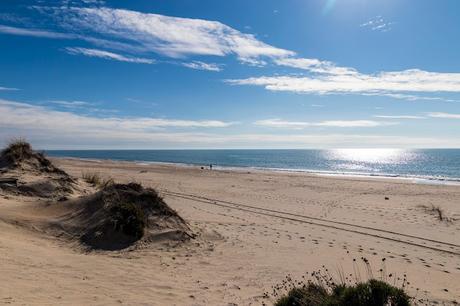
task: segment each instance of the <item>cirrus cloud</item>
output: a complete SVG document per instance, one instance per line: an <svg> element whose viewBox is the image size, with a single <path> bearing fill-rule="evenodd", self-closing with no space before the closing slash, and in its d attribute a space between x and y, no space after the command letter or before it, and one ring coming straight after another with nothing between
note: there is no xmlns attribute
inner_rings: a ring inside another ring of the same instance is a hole
<svg viewBox="0 0 460 306"><path fill-rule="evenodd" d="M376 115L372 117L386 119L426 119L426 118L421 116L407 115Z"/></svg>
<svg viewBox="0 0 460 306"><path fill-rule="evenodd" d="M201 19L197 19L174 17L156 14L145 13L122 9L115 9L104 7L76 8L78 7L66 8L52 8L52 14L57 20L59 25L69 31L75 31L84 32L88 35L105 37L109 39L122 40L137 49L161 54L171 57L179 58L190 55L207 55L222 56L234 53L241 61L248 61L255 60L261 57L283 57L296 54L291 51L273 47L259 40L253 35L243 33L220 22Z"/></svg>
<svg viewBox="0 0 460 306"><path fill-rule="evenodd" d="M4 128L12 128L21 129L25 128L45 130L57 130L71 132L79 131L95 132L104 130L107 131L142 131L146 132L153 129L166 128L224 128L236 124L235 122L226 122L218 120L186 120L159 118L137 117L132 118L114 117L104 117L106 118L86 116L71 112L53 110L43 106L39 106L30 104L0 99L0 126ZM56 101L54 102L63 105L70 105L65 101ZM77 105L81 105L80 101L76 101ZM75 101L70 104L75 105Z"/></svg>
<svg viewBox="0 0 460 306"><path fill-rule="evenodd" d="M0 85L0 91L16 91L20 90L18 88L2 87Z"/></svg>
<svg viewBox="0 0 460 306"><path fill-rule="evenodd" d="M328 127L351 128L356 128L385 126L399 124L396 122L390 122L367 120L329 120L317 122L292 121L288 121L275 118L276 119L271 119L259 120L253 123L259 126L277 128L281 128L302 129L308 127Z"/></svg>
<svg viewBox="0 0 460 306"><path fill-rule="evenodd" d="M66 52L70 54L75 55L79 54L91 57L95 57L113 60L125 62L136 63L149 64L153 64L156 62L151 59L134 57L126 56L115 53L102 50L76 47L65 47Z"/></svg>
<svg viewBox="0 0 460 306"><path fill-rule="evenodd" d="M226 80L227 83L238 85L250 85L261 86L270 91L284 91L300 93L331 94L383 94L397 92L460 92L460 73L443 73L429 72L417 69L392 72L383 72L372 75L357 73L319 75L314 77L310 76L291 76L255 77L244 79L236 79Z"/></svg>
<svg viewBox="0 0 460 306"><path fill-rule="evenodd" d="M0 25L0 33L40 37L44 38L80 40L98 47L90 48L73 47L65 50L71 53L127 62L152 64L153 60L144 57L152 53L172 58L181 58L199 56L234 56L242 63L254 66L264 66L270 63L279 66L303 70L303 75L291 75L259 76L227 80L229 84L261 86L271 91L281 91L312 94L339 94L378 95L413 101L420 100L457 102L456 100L437 97L427 97L407 93L460 93L460 73L432 72L419 69L409 69L398 71L385 71L374 73L363 73L352 67L341 66L333 62L314 58L302 58L294 51L273 46L258 39L255 35L242 32L230 26L217 21L169 16L124 9L118 9L100 6L81 7L69 6L52 7L34 6L35 10L49 19L48 23L53 25L52 30L31 28L22 28ZM219 71L220 65L198 61L188 61L179 64L189 68L213 71Z"/></svg>
<svg viewBox="0 0 460 306"><path fill-rule="evenodd" d="M460 114L449 113L439 112L432 112L434 113L429 113L428 116L434 118L454 119L460 119Z"/></svg>
<svg viewBox="0 0 460 306"><path fill-rule="evenodd" d="M182 63L183 66L193 69L198 70L216 71L221 71L221 67L217 64L211 63L206 63L199 61L192 61L194 62L190 62Z"/></svg>
<svg viewBox="0 0 460 306"><path fill-rule="evenodd" d="M186 148L318 148L357 147L361 144L365 143L367 147L460 147L460 139L453 137L412 137L401 135L367 135L338 133L320 134L307 134L303 132L298 134L231 133L191 132L189 127L204 128L224 128L237 123L214 120L180 120L156 118L125 118L109 117L103 118L79 115L71 112L57 111L41 106L31 104L0 99L0 141L4 143L13 137L24 136L39 148L53 149L100 149L111 148L116 149L127 148L131 149ZM186 131L177 131L176 128L187 128ZM164 130L173 127L174 131Z"/></svg>

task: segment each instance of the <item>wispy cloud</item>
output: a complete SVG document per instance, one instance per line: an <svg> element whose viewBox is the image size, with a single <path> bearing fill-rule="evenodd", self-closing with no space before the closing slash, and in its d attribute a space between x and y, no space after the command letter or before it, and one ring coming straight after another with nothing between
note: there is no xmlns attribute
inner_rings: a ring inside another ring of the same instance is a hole
<svg viewBox="0 0 460 306"><path fill-rule="evenodd" d="M326 121L320 122L316 124L317 126L334 127L376 127L383 126L396 125L400 123L396 122L386 122L382 121L362 120L334 120L330 121Z"/></svg>
<svg viewBox="0 0 460 306"><path fill-rule="evenodd" d="M145 13L129 10L94 6L90 7L69 6L51 7L35 6L36 11L54 19L55 27L66 33L37 29L0 26L0 33L59 39L75 39L84 40L100 47L110 48L124 52L143 53L154 52L168 57L179 58L196 55L207 55L218 56L235 55L241 62L253 65L263 65L267 62L264 59L275 59L281 57L294 56L295 52L275 47L261 41L251 34L241 32L220 22L201 19L181 18L162 15Z"/></svg>
<svg viewBox="0 0 460 306"><path fill-rule="evenodd" d="M16 91L20 90L18 88L2 87L0 85L0 91Z"/></svg>
<svg viewBox="0 0 460 306"><path fill-rule="evenodd" d="M35 145L41 148L51 149L102 148L238 148L307 148L356 147L364 143L369 147L460 147L460 142L459 138L437 137L411 137L400 135L367 135L338 133L326 134L306 134L303 130L300 134L226 133L217 133L197 131L191 132L190 127L202 128L227 127L233 123L216 120L203 121L138 118L116 118L112 117L104 118L84 116L69 112L57 111L41 106L37 106L19 102L0 100L0 142L5 142L15 136L25 136ZM186 131L176 131L178 126ZM175 131L164 130L170 127Z"/></svg>
<svg viewBox="0 0 460 306"><path fill-rule="evenodd" d="M227 80L228 83L238 85L249 85L262 86L271 91L287 91L301 93L328 94L361 94L384 95L401 92L460 92L460 73L445 73L429 72L417 69L392 72L383 72L371 75L359 73L341 74L333 74L319 75L314 77L310 76L277 76L269 77L265 76L240 79Z"/></svg>
<svg viewBox="0 0 460 306"><path fill-rule="evenodd" d="M398 124L397 122L371 121L373 120L330 120L318 122L291 121L289 121L279 119L267 119L263 120L259 120L253 123L259 126L277 128L281 128L302 129L308 127L329 127L352 128L358 128L373 127L393 125Z"/></svg>
<svg viewBox="0 0 460 306"><path fill-rule="evenodd" d="M91 57L96 57L106 59L132 63L153 64L156 62L151 59L134 57L126 56L119 54L102 50L95 49L91 49L75 47L67 47L65 49L67 53L74 55L83 55Z"/></svg>
<svg viewBox="0 0 460 306"><path fill-rule="evenodd" d="M284 57L282 58L278 58L274 60L277 65L306 70L313 73L331 75L356 75L359 73L354 68L346 67L340 67L333 63L329 61L325 61L317 59L305 58Z"/></svg>
<svg viewBox="0 0 460 306"><path fill-rule="evenodd" d="M26 36L38 37L42 38L61 39L73 39L77 38L77 36L70 34L43 30L37 29L30 29L14 27L2 25L0 25L0 33L13 35Z"/></svg>
<svg viewBox="0 0 460 306"><path fill-rule="evenodd" d="M451 99L442 97L425 96L408 94L394 93L385 93L380 92L376 93L368 93L365 95L373 96L380 95L378 96L383 96L410 101L431 101L450 102L460 102L460 100Z"/></svg>
<svg viewBox="0 0 460 306"><path fill-rule="evenodd" d="M372 117L386 119L426 119L426 117L410 115L376 115Z"/></svg>
<svg viewBox="0 0 460 306"><path fill-rule="evenodd" d="M362 27L367 28L373 31L387 32L391 30L394 23L395 22L390 22L385 20L382 16L377 16L373 18L366 22L361 24L360 27Z"/></svg>
<svg viewBox="0 0 460 306"><path fill-rule="evenodd" d="M142 131L147 132L152 129L165 128L169 127L174 128L224 128L236 124L233 122L227 122L216 120L185 120L158 118L138 117L133 118L111 117L101 118L81 115L71 112L53 110L46 107L5 100L0 100L0 126L12 128L13 127L20 130L26 127L34 129L61 129L68 132L79 130L89 132L97 132L98 130L115 131ZM77 101L66 103L69 101L54 101L64 105L82 105L81 101Z"/></svg>
<svg viewBox="0 0 460 306"><path fill-rule="evenodd" d="M199 61L195 61L191 62L185 62L181 64L184 66L193 69L200 70L215 71L217 72L222 70L220 66L218 64L212 63L207 63Z"/></svg>
<svg viewBox="0 0 460 306"><path fill-rule="evenodd" d="M287 128L300 129L311 126L311 122L293 121L288 121L280 119L269 119L259 120L254 122L255 125L260 126L276 128Z"/></svg>
<svg viewBox="0 0 460 306"><path fill-rule="evenodd" d="M294 55L294 52L274 47L260 41L250 34L246 34L219 22L200 19L181 18L155 14L148 14L135 11L102 7L104 8L77 8L53 8L52 12L61 27L71 30L85 31L89 35L111 39L123 40L136 47L149 52L154 52L171 57L179 58L189 55L207 55L222 56L234 53L240 60L256 60L262 57L276 57Z"/></svg>
<svg viewBox="0 0 460 306"><path fill-rule="evenodd" d="M152 64L153 60L144 58L145 54L157 53L163 56L180 59L193 56L235 56L242 63L254 66L262 66L270 64L302 70L303 74L291 75L260 76L238 79L226 80L229 84L262 86L268 90L315 94L350 94L386 96L413 101L419 100L442 101L456 101L437 97L428 97L412 94L421 93L460 92L460 73L431 72L418 69L371 73L362 73L352 67L341 66L333 62L314 58L302 58L293 51L273 46L258 39L255 35L242 32L220 22L202 19L182 18L123 9L93 6L85 7L59 6L61 7L35 7L36 11L44 15L58 32L46 30L19 28L0 25L0 32L18 35L27 35L46 38L82 40L98 48L67 48L66 52L126 62ZM222 68L216 64L193 61L171 62L195 69L218 71ZM377 30L387 29L390 23L378 17L361 25Z"/></svg>
<svg viewBox="0 0 460 306"><path fill-rule="evenodd" d="M74 101L56 100L51 100L50 103L58 105L69 108L74 108L90 106L93 104L88 102L82 101Z"/></svg>
<svg viewBox="0 0 460 306"><path fill-rule="evenodd" d="M15 14L11 13L0 13L0 20L4 22L17 23L21 23L23 24L28 22L29 21L27 18L19 16Z"/></svg>
<svg viewBox="0 0 460 306"><path fill-rule="evenodd" d="M460 119L460 114L449 113L439 112L434 112L432 113L428 113L428 116L434 118L454 119Z"/></svg>

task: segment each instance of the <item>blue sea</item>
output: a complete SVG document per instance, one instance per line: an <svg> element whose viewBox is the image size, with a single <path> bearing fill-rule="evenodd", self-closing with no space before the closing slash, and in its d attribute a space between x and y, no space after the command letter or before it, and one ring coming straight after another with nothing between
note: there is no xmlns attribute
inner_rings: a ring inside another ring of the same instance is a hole
<svg viewBox="0 0 460 306"><path fill-rule="evenodd" d="M414 150L392 149L335 149L333 150L58 150L53 150L45 152L50 156L90 159L102 159L139 162L144 163L169 163L206 166L212 164L214 168L246 168L291 171L300 171L332 175L349 175L410 178L438 182L460 182L460 149L420 149Z"/></svg>

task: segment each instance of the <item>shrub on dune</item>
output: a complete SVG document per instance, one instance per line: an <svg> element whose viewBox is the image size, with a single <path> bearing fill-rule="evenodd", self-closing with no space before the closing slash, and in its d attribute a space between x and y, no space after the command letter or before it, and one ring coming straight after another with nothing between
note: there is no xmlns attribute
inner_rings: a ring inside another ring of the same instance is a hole
<svg viewBox="0 0 460 306"><path fill-rule="evenodd" d="M143 210L139 207L132 203L118 203L111 207L110 211L111 219L110 221L113 225L115 231L119 231L123 233L128 236L132 237L137 240L141 238L144 234L144 228L146 224L145 216Z"/></svg>
<svg viewBox="0 0 460 306"><path fill-rule="evenodd" d="M366 280L361 280L359 269L354 260L353 265L355 276L351 274L347 276L342 272L339 271L339 280L332 276L325 268L306 275L300 281L292 279L289 275L281 284L274 286L271 294L265 293L265 298L273 297L275 300L274 306L409 306L413 300L406 292L405 289L409 284L405 276L403 279L397 278L392 274L386 275L385 259L382 259L382 267L380 270L380 276L378 279L374 277L369 263L366 258L362 258L367 274ZM399 282L402 282L400 288L395 284ZM393 279L393 285L389 281Z"/></svg>
<svg viewBox="0 0 460 306"><path fill-rule="evenodd" d="M11 141L6 148L2 150L1 155L2 159L6 160L7 162L14 163L18 163L24 160L30 159L33 156L34 152L31 145L24 139L19 138Z"/></svg>
<svg viewBox="0 0 460 306"><path fill-rule="evenodd" d="M372 279L365 282L354 285L332 285L328 287L312 283L309 283L303 286L291 289L286 295L281 297L275 304L275 306L367 306L410 306L410 297L401 289L380 280Z"/></svg>

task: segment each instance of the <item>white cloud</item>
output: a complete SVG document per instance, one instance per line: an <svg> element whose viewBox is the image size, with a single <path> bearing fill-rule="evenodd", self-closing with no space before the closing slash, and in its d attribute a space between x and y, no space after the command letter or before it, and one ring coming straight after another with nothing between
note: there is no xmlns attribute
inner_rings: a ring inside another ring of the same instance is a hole
<svg viewBox="0 0 460 306"><path fill-rule="evenodd" d="M236 123L214 120L182 120L158 118L149 118L145 117L127 118L110 117L104 118L85 116L69 112L52 110L45 107L5 100L0 100L0 125L4 128L15 128L20 130L24 128L47 130L57 130L71 132L80 131L90 133L100 131L118 131L122 132L135 131L148 131L154 129L171 127L176 128L222 128L231 126ZM59 101L61 104L66 101Z"/></svg>
<svg viewBox="0 0 460 306"><path fill-rule="evenodd" d="M312 124L308 122L296 121L287 121L274 118L276 119L267 119L255 121L254 124L260 126L278 128L287 128L300 129L311 126Z"/></svg>
<svg viewBox="0 0 460 306"><path fill-rule="evenodd" d="M2 87L0 86L0 91L17 91L20 90L16 88Z"/></svg>
<svg viewBox="0 0 460 306"><path fill-rule="evenodd" d="M368 75L359 73L351 74L330 74L313 77L307 76L293 76L255 77L244 79L227 80L228 83L239 85L251 85L262 86L271 91L287 91L301 93L332 94L383 94L398 92L460 92L460 73L445 73L429 72L415 69L395 72L383 72L372 75Z"/></svg>
<svg viewBox="0 0 460 306"><path fill-rule="evenodd" d="M104 7L73 7L69 6L51 7L33 6L38 12L54 18L55 26L67 33L61 33L45 30L0 26L0 32L9 34L61 39L81 39L99 46L121 50L125 52L142 53L152 52L175 58L181 58L192 55L201 55L224 56L232 54L236 56L240 62L259 66L267 63L263 58L272 59L283 57L294 56L295 52L275 47L258 40L254 35L241 32L220 22L201 19L183 18L154 14L145 13L129 10Z"/></svg>
<svg viewBox="0 0 460 306"><path fill-rule="evenodd" d="M388 119L426 119L426 118L421 116L405 115L376 115L373 117L377 118Z"/></svg>
<svg viewBox="0 0 460 306"><path fill-rule="evenodd" d="M240 60L256 60L262 57L280 57L294 55L294 52L274 47L260 41L250 34L243 33L219 22L200 19L183 18L154 14L150 14L121 9L103 8L64 8L54 9L54 14L61 25L68 30L84 31L95 36L104 36L110 39L120 39L148 52L156 52L171 57L181 57L189 55L207 55L222 56L234 53Z"/></svg>
<svg viewBox="0 0 460 306"><path fill-rule="evenodd" d="M460 119L460 114L447 113L439 112L432 112L434 113L429 113L428 116L434 118L454 119Z"/></svg>
<svg viewBox="0 0 460 306"><path fill-rule="evenodd" d="M91 49L75 47L68 47L64 49L70 54L75 55L79 55L79 54L91 57L95 57L112 60L134 63L151 64L155 63L155 61L151 59L141 58L126 56L119 54L102 50L95 49Z"/></svg>
<svg viewBox="0 0 460 306"><path fill-rule="evenodd" d="M4 100L0 100L0 142L4 143L13 137L22 136L27 138L38 148L54 149L123 148L138 149L169 148L329 148L362 147L362 143L367 147L394 147L415 148L438 147L460 147L460 139L444 137L416 137L384 135L366 135L337 133L331 134L267 134L241 133L231 134L225 133L164 131L158 127L226 127L233 123L214 120L206 121L160 119L140 118L100 118L80 115L68 112L56 111L40 106Z"/></svg>
<svg viewBox="0 0 460 306"><path fill-rule="evenodd" d="M366 22L361 24L360 27L363 27L371 29L373 31L387 32L391 30L392 28L391 26L395 23L393 22L389 22L385 20L382 16L377 16Z"/></svg>
<svg viewBox="0 0 460 306"><path fill-rule="evenodd" d="M278 119L267 119L254 122L255 125L276 128L281 128L302 129L308 127L332 127L349 128L372 127L385 126L399 124L396 122L372 121L373 120L330 120L318 122L289 121Z"/></svg>
<svg viewBox="0 0 460 306"><path fill-rule="evenodd" d="M194 62L190 62L182 63L182 65L189 68L198 70L217 71L221 71L221 67L217 64L211 63L206 63L199 61L192 61Z"/></svg>
<svg viewBox="0 0 460 306"><path fill-rule="evenodd" d="M323 74L340 75L357 75L358 73L354 68L346 67L338 67L333 63L329 61L322 61L318 59L300 58L286 57L278 58L274 60L277 65L306 70L313 73Z"/></svg>
<svg viewBox="0 0 460 306"><path fill-rule="evenodd" d="M227 80L232 84L264 86L267 90L317 94L345 94L378 95L413 101L420 100L458 101L436 97L423 97L410 94L416 92L421 93L460 92L460 73L429 72L419 69L412 69L389 72L381 72L370 74L362 73L352 67L340 66L332 62L313 58L301 58L293 51L276 47L263 42L251 34L243 33L220 22L201 19L183 18L104 7L36 7L37 11L55 19L52 27L66 32L60 33L50 31L0 26L0 32L19 35L28 35L40 37L83 40L100 48L115 50L122 50L124 54L144 54L157 53L167 57L180 58L197 55L202 56L223 56L234 55L242 63L254 66L263 66L271 63L281 66L305 70L305 75L284 75L253 77L242 79ZM153 60L141 57L128 56L103 50L88 48L69 48L70 52L129 62L151 64ZM198 61L191 61L181 64L190 68L218 71L219 66ZM379 31L382 24L389 25L380 17L361 25L372 27Z"/></svg>
<svg viewBox="0 0 460 306"><path fill-rule="evenodd" d="M48 101L48 102L62 107L72 109L85 108L89 108L95 110L92 106L93 104L88 102L82 101L74 101L56 100L52 100Z"/></svg>
<svg viewBox="0 0 460 306"><path fill-rule="evenodd" d="M102 0L62 0L62 5L73 6L78 5L76 6L83 5L104 5L106 1Z"/></svg>
<svg viewBox="0 0 460 306"><path fill-rule="evenodd" d="M29 29L0 25L0 33L13 35L26 36L38 37L42 38L63 39L75 39L76 37L75 35L63 33L59 33L50 31L35 29Z"/></svg>
<svg viewBox="0 0 460 306"><path fill-rule="evenodd" d="M422 96L418 95L414 95L397 93L386 93L381 92L377 93L367 93L363 95L375 96L377 95L382 96L383 96L410 101L423 101L423 100L427 101L431 101L452 102L460 102L460 100L450 99L442 97Z"/></svg>
<svg viewBox="0 0 460 306"><path fill-rule="evenodd" d="M375 127L382 126L395 125L400 123L394 122L373 121L371 120L333 120L331 121L326 121L320 122L316 124L317 126L336 127Z"/></svg>

